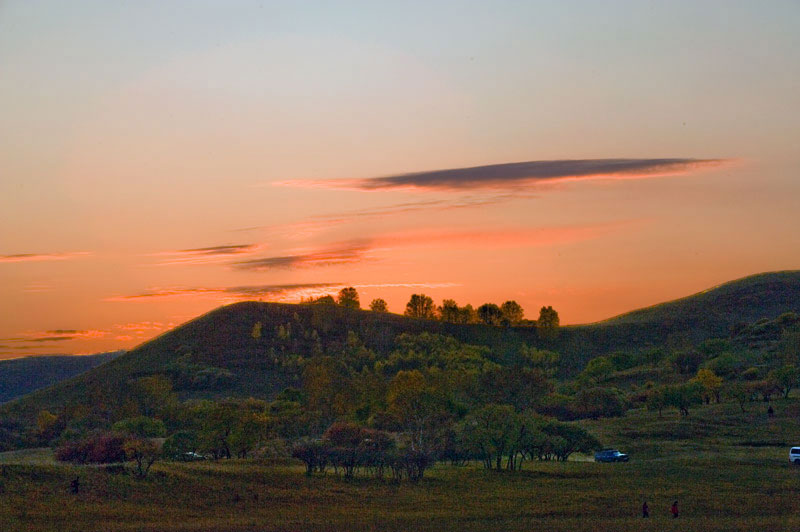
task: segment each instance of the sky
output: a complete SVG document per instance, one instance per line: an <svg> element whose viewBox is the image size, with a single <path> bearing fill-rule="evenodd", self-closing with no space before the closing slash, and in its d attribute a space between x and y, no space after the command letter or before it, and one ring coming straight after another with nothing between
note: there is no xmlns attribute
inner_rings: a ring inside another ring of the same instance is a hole
<svg viewBox="0 0 800 532"><path fill-rule="evenodd" d="M542 305L553 305L564 324L593 322L759 272L800 268L800 3L793 1L419 2L75 1L1 0L0 19L0 359L54 353L81 354L132 347L219 305L250 299L291 302L356 286L364 306L380 296L399 314L413 292L475 305L516 299L533 320Z"/></svg>

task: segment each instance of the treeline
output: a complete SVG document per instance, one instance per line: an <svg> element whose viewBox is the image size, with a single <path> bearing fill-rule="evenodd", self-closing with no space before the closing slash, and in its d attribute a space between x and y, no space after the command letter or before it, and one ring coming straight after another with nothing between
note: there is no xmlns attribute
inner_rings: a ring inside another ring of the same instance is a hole
<svg viewBox="0 0 800 532"><path fill-rule="evenodd" d="M458 324L474 324L478 323L496 326L517 326L524 325L537 327L543 336L552 337L557 334L560 323L558 312L550 306L543 306L540 311L538 320L525 320L523 307L513 299L498 305L494 303L486 303L475 308L470 303L460 307L454 299L444 299L441 305L436 305L431 297L424 294L412 294L405 308L404 315L413 318L435 320ZM348 308L361 309L360 299L357 290L351 286L341 290L336 298L330 295L302 300L301 304L337 304ZM374 312L388 312L388 305L384 299L378 298L370 302L369 309Z"/></svg>

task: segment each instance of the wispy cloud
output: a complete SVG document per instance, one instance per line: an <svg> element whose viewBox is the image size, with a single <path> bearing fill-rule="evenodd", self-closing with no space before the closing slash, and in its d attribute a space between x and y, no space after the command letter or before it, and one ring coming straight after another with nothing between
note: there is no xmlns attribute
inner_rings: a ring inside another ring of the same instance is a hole
<svg viewBox="0 0 800 532"><path fill-rule="evenodd" d="M5 342L11 342L23 344L37 344L55 342L61 342L79 339L96 339L103 338L111 333L103 330L60 329L40 331L29 331L22 333L17 337L0 339ZM24 347L15 347L15 349L21 349Z"/></svg>
<svg viewBox="0 0 800 532"><path fill-rule="evenodd" d="M137 322L121 324L115 324L113 328L123 331L130 331L138 333L146 331L160 331L175 325L171 323L166 324L158 322L143 321L145 322Z"/></svg>
<svg viewBox="0 0 800 532"><path fill-rule="evenodd" d="M104 300L114 302L144 300L156 298L169 298L187 296L213 295L221 293L224 289L214 288L157 288L159 287L146 290L137 294L112 296Z"/></svg>
<svg viewBox="0 0 800 532"><path fill-rule="evenodd" d="M257 285L215 288L184 287L151 289L137 294L122 296L117 296L107 299L107 301L126 302L143 301L179 297L207 297L211 296L220 300L230 302L257 299L266 299L277 302L289 302L296 301L306 298L329 294L334 294L346 286L352 286L358 289L367 288L409 288L414 289L425 288L429 289L459 286L458 284L446 282L396 282L361 284L334 282L321 282L319 283L307 283L264 285ZM123 326L114 326L124 331L138 331L136 323ZM129 335L123 335L127 338L133 338Z"/></svg>
<svg viewBox="0 0 800 532"><path fill-rule="evenodd" d="M241 232L269 230L271 234L280 234L292 239L306 238L348 223L376 218L382 218L413 213L435 211L435 212L480 207L501 203L520 197L519 194L476 195L466 195L455 198L441 199L400 203L366 209L345 211L322 215L316 215L294 223L246 227L232 230L234 232Z"/></svg>
<svg viewBox="0 0 800 532"><path fill-rule="evenodd" d="M374 259L377 253L400 248L416 248L430 246L442 248L462 247L483 249L506 247L525 247L555 245L598 237L641 222L641 220L625 220L614 222L594 224L556 226L533 228L492 229L480 230L441 229L418 230L378 235L355 241L347 241L336 243L324 248L298 253L232 262L232 266L237 269L251 271L264 271L278 269L298 269L351 264Z"/></svg>
<svg viewBox="0 0 800 532"><path fill-rule="evenodd" d="M87 256L91 254L90 252L67 252L63 253L44 253L38 254L32 253L5 255L0 255L0 263L38 262L51 261L58 261L69 260Z"/></svg>
<svg viewBox="0 0 800 532"><path fill-rule="evenodd" d="M379 236L372 240L373 250L432 246L441 247L462 247L483 249L513 247L528 247L556 245L599 237L642 222L642 220L624 220L615 222L541 227L535 228L503 228L480 230L458 230L436 229L412 231L401 233L392 233Z"/></svg>
<svg viewBox="0 0 800 532"><path fill-rule="evenodd" d="M258 285L229 287L188 287L154 288L135 294L109 297L106 301L124 302L183 297L212 297L225 300L248 299L263 297L270 297L283 296L309 290L326 289L337 286L344 286L340 283L296 283L292 284ZM136 324L119 328L125 330L136 330Z"/></svg>
<svg viewBox="0 0 800 532"><path fill-rule="evenodd" d="M555 181L597 179L630 179L682 175L701 169L719 166L732 161L724 159L661 158L641 159L589 159L529 161L427 171L358 179L304 180L295 180L273 183L277 186L289 186L319 188L330 188L367 191L404 189L413 190L453 190L460 191L474 189L508 189Z"/></svg>
<svg viewBox="0 0 800 532"><path fill-rule="evenodd" d="M48 292L53 290L52 284L41 282L35 282L27 285L23 287L23 291L33 293Z"/></svg>
<svg viewBox="0 0 800 532"><path fill-rule="evenodd" d="M338 265L355 263L363 261L366 253L371 247L370 242L361 240L341 243L331 248L305 253L259 258L231 263L235 268L244 270L257 271L276 269L289 269Z"/></svg>
<svg viewBox="0 0 800 532"><path fill-rule="evenodd" d="M245 255L251 254L263 249L264 245L254 244L229 244L227 245L222 245L189 249L162 252L151 254L154 256L159 256L168 257L159 265L188 264L199 264L216 262L229 259L234 256Z"/></svg>

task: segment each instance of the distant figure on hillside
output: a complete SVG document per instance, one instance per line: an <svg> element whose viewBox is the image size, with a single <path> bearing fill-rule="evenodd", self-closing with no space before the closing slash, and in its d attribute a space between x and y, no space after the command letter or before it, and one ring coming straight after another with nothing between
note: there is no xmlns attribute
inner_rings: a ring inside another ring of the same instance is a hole
<svg viewBox="0 0 800 532"><path fill-rule="evenodd" d="M642 518L649 518L649 508L647 502L645 501L642 506Z"/></svg>
<svg viewBox="0 0 800 532"><path fill-rule="evenodd" d="M679 514L678 506L678 502L677 500L673 502L673 503L670 510L673 517L673 518L677 518Z"/></svg>
<svg viewBox="0 0 800 532"><path fill-rule="evenodd" d="M767 413L769 418L773 418L774 416L774 410L771 404L768 408Z"/></svg>
<svg viewBox="0 0 800 532"><path fill-rule="evenodd" d="M79 477L76 476L70 483L70 487L71 493L76 494L80 491L79 490L80 484Z"/></svg>

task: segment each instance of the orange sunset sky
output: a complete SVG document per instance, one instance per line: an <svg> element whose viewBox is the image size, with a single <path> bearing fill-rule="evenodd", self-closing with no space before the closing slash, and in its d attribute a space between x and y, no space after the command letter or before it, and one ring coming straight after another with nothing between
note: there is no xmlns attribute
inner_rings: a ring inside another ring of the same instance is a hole
<svg viewBox="0 0 800 532"><path fill-rule="evenodd" d="M6 0L0 8L0 359L54 353L80 354L128 348L219 305L247 299L294 302L355 285L364 306L375 297L385 298L392 312L401 312L412 292L476 305L516 299L533 319L542 305L553 305L567 324L595 321L758 272L800 268L800 4L792 1L560 2L119 2Z"/></svg>

